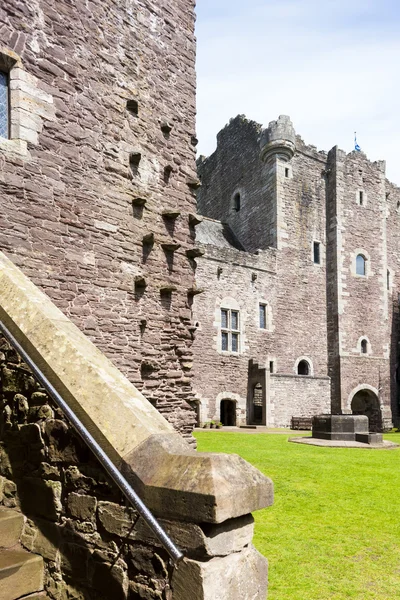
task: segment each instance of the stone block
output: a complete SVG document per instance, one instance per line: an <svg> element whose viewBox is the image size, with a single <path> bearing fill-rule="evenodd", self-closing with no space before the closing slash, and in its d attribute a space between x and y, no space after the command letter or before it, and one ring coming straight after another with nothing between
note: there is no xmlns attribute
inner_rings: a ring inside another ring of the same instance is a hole
<svg viewBox="0 0 400 600"><path fill-rule="evenodd" d="M30 551L40 555L48 560L55 562L58 556L58 552L61 542L62 530L59 525L42 519L36 518L34 522L30 520L25 525L21 538L21 544Z"/></svg>
<svg viewBox="0 0 400 600"><path fill-rule="evenodd" d="M319 439L350 441L355 441L356 433L361 433L368 434L368 417L361 415L318 415L313 417L312 432L312 437Z"/></svg>
<svg viewBox="0 0 400 600"><path fill-rule="evenodd" d="M67 500L67 504L69 512L72 516L78 519L82 520L86 520L90 521L95 519L96 513L97 504L97 500L95 497L76 493L70 493Z"/></svg>
<svg viewBox="0 0 400 600"><path fill-rule="evenodd" d="M172 580L173 600L188 600L189 597L198 600L265 600L267 595L268 579L268 561L251 546L240 552L225 557L213 558L205 563L187 559L174 572Z"/></svg>
<svg viewBox="0 0 400 600"><path fill-rule="evenodd" d="M60 482L56 481L43 480L39 478L29 477L24 477L18 485L18 491L20 499L22 512L29 516L36 516L45 518L52 521L57 521L62 509L61 499L62 487Z"/></svg>
<svg viewBox="0 0 400 600"><path fill-rule="evenodd" d="M383 442L383 435L378 433L356 433L355 436L355 441L362 443L373 445L378 444L382 444Z"/></svg>

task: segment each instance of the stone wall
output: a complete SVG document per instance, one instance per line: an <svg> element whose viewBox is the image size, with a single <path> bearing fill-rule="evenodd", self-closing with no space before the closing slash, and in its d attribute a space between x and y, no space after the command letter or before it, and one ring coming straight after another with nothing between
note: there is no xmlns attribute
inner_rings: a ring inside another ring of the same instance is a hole
<svg viewBox="0 0 400 600"><path fill-rule="evenodd" d="M12 139L0 142L0 191L2 208L0 220L0 247L120 368L179 430L189 435L195 420L191 402L192 327L189 303L195 265L186 253L192 247L194 231L188 216L196 208L192 190L196 184L195 163L195 78L194 1L99 1L10 0L0 6L0 70L10 71Z"/></svg>
<svg viewBox="0 0 400 600"><path fill-rule="evenodd" d="M282 116L265 129L243 117L235 117L220 133L215 153L197 164L202 184L198 196L199 211L229 224L245 251L229 253L199 228L198 243L205 247L205 256L198 258L197 283L206 291L195 301L194 312L199 325L194 350L198 363L196 370L196 391L203 404L212 407L209 416L216 417L221 393L237 392L235 401L244 405L249 360L267 368L272 359L275 376L287 378L267 399L267 423L289 425L291 414L309 416L327 407L327 375L330 379L331 408L334 412L351 411L352 396L363 388L370 391L381 408L384 427L390 427L398 412L398 302L400 238L398 224L400 201L399 188L385 180L385 162L372 162L361 152L345 153L334 147L328 155L296 137L289 118ZM245 330L244 345L236 355L218 357L218 310L225 297L236 300ZM273 327L262 339L251 325L257 318L256 309L261 295L272 305ZM296 375L296 365L301 357L311 365L310 373L319 383L314 386ZM355 263L358 253L366 257L366 276L357 276ZM232 213L232 203L239 180L243 202L239 210ZM273 276L264 272L272 252L275 260ZM361 339L367 340L368 352L361 351ZM319 261L314 258L314 244L319 245ZM260 272L251 271L252 261L257 261ZM215 265L219 261L217 277Z"/></svg>
<svg viewBox="0 0 400 600"><path fill-rule="evenodd" d="M0 336L0 505L20 510L26 516L21 542L25 548L44 557L45 568L45 590L51 600L186 600L190 597L194 600L235 600L239 597L264 600L267 583L266 560L251 547L254 525L250 514L215 525L161 519L160 523L187 557L178 570L173 568L165 551L134 509L128 508L121 494L85 445L75 433L63 415L5 339Z"/></svg>
<svg viewBox="0 0 400 600"><path fill-rule="evenodd" d="M290 426L291 416L302 417L309 417L314 415L330 413L330 379L327 377L308 377L292 375L272 375L270 377L271 417L275 427L286 427Z"/></svg>
<svg viewBox="0 0 400 600"><path fill-rule="evenodd" d="M88 600L115 600L128 598L171 599L171 571L165 551L157 544L142 520L133 509L127 509L119 491L71 428L63 415L32 376L30 371L4 339L0 337L1 399L0 436L0 502L3 506L20 509L27 518L22 536L22 544L29 550L42 555L45 560L47 594L55 600L77 599Z"/></svg>

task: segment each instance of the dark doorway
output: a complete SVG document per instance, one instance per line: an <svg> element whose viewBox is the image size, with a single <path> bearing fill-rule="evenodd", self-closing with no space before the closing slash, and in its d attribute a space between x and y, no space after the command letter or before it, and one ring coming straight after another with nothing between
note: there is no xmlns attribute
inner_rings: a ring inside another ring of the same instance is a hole
<svg viewBox="0 0 400 600"><path fill-rule="evenodd" d="M220 419L221 423L225 426L236 426L236 402L232 400L222 400L220 406Z"/></svg>
<svg viewBox="0 0 400 600"><path fill-rule="evenodd" d="M356 393L352 399L351 408L353 415L366 415L369 420L369 432L382 432L382 416L378 398L375 393L367 389L363 389Z"/></svg>
<svg viewBox="0 0 400 600"><path fill-rule="evenodd" d="M263 424L263 391L261 383L257 383L254 387L253 392L253 424Z"/></svg>

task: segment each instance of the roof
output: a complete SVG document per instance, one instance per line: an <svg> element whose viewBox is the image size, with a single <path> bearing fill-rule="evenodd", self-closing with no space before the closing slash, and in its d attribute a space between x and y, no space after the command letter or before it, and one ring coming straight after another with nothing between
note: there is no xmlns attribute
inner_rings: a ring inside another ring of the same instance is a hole
<svg viewBox="0 0 400 600"><path fill-rule="evenodd" d="M226 224L219 221L203 217L203 221L198 225L196 227L196 241L198 244L211 245L223 248L234 248L240 250L245 250L238 240L229 226Z"/></svg>

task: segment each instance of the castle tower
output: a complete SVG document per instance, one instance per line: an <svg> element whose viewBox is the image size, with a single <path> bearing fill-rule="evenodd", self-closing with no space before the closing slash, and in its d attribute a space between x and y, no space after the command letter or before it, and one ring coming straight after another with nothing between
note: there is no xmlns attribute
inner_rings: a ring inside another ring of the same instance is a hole
<svg viewBox="0 0 400 600"><path fill-rule="evenodd" d="M265 183L265 195L267 200L266 209L266 222L270 224L268 235L268 246L279 248L284 247L287 236L282 207L283 182L292 175L290 162L294 155L296 135L294 128L289 116L281 115L278 120L270 122L268 128L263 131L260 137L261 159L264 163L265 173L264 179Z"/></svg>

